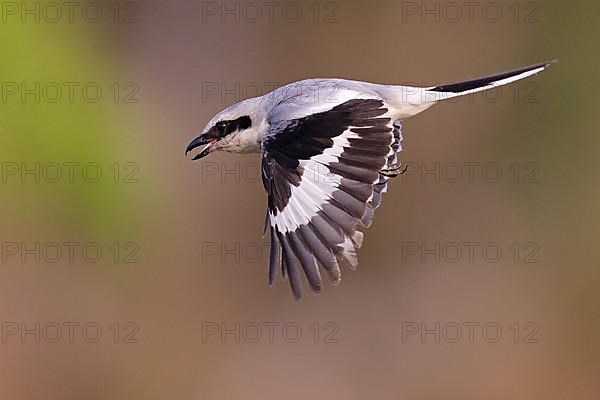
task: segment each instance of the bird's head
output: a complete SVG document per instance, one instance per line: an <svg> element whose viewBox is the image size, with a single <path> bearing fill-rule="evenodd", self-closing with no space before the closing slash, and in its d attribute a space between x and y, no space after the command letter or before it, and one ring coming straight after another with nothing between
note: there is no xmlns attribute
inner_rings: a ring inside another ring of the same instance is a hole
<svg viewBox="0 0 600 400"><path fill-rule="evenodd" d="M259 151L260 141L260 128L264 119L259 113L260 107L258 98L251 98L233 105L215 115L208 123L201 134L190 142L186 149L186 155L192 150L200 146L205 145L205 147L197 154L193 157L193 161L202 158L215 151L220 150L237 153L246 153Z"/></svg>

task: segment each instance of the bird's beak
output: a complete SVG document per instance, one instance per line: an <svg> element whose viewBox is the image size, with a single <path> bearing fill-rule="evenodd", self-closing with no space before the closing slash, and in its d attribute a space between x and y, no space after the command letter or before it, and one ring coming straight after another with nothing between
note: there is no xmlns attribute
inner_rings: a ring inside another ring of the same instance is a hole
<svg viewBox="0 0 600 400"><path fill-rule="evenodd" d="M208 145L203 148L201 152L196 155L192 160L197 160L202 158L206 156L210 153L213 146L218 140L214 138L209 138L205 135L201 135L196 138L190 142L186 149L186 155L192 150L202 145Z"/></svg>

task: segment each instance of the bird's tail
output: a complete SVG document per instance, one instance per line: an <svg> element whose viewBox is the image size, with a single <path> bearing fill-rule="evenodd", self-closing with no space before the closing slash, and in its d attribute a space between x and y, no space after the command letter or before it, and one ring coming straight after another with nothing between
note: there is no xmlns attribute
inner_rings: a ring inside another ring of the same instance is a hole
<svg viewBox="0 0 600 400"><path fill-rule="evenodd" d="M500 86L531 76L543 71L548 66L556 61L545 62L510 71L466 81L425 88L419 94L421 97L420 102L429 103L474 93Z"/></svg>

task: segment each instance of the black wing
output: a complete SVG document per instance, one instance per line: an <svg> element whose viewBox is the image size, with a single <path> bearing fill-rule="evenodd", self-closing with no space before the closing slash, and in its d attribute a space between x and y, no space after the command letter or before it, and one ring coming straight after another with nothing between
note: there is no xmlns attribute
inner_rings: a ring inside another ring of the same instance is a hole
<svg viewBox="0 0 600 400"><path fill-rule="evenodd" d="M380 204L388 178L379 171L396 163L396 152L401 149L399 124L394 126L383 101L376 99L353 99L325 111L301 118L272 125L262 142L262 181L268 194L268 219L270 223L271 246L269 265L269 283L272 283L280 266L283 276L288 275L295 298L301 297L301 268L314 292L321 292L321 279L318 265L322 266L335 284L341 280L339 261L344 261L352 268L356 268L358 261L356 251L362 244L363 234L357 228L370 226L374 211Z"/></svg>

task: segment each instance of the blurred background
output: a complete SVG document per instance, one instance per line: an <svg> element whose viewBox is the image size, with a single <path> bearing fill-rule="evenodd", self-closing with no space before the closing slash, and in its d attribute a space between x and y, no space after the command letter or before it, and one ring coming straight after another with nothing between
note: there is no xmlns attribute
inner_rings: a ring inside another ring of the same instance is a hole
<svg viewBox="0 0 600 400"><path fill-rule="evenodd" d="M598 157L600 153L598 3L579 1L412 2L408 1L204 2L184 0L131 2L0 2L1 91L0 118L1 193L0 253L0 399L302 399L312 397L328 399L589 399L599 397L600 278ZM286 83L309 77L337 77L381 83L435 85L512 69L550 59L560 60L541 75L498 90L439 105L404 123L404 150L399 157L409 168L406 175L392 182L361 249L359 270L345 270L339 287L327 283L321 296L307 291L300 303L293 300L287 281L267 285L268 239L261 236L267 200L258 174L259 156L216 154L196 163L183 156L187 144L216 112L244 98L260 95Z"/></svg>

